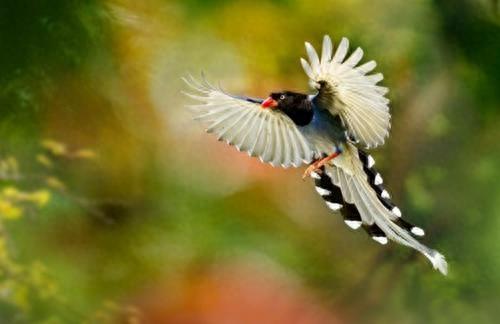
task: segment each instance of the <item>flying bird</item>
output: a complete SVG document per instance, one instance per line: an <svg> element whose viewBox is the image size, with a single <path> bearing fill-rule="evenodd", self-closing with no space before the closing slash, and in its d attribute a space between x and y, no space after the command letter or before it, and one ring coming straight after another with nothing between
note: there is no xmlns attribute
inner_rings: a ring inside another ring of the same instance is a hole
<svg viewBox="0 0 500 324"><path fill-rule="evenodd" d="M183 79L194 91L184 93L198 102L190 107L195 111L195 118L207 125L207 132L215 134L217 138L273 166L298 167L309 164L302 177L314 178L316 190L331 210L342 214L346 225L353 229L363 228L377 242L384 245L391 240L419 251L430 260L434 268L447 275L447 264L443 255L419 242L416 238L424 235L424 230L405 220L400 209L394 204L388 191L384 188L383 179L374 167L376 160L365 150L382 145L389 134L391 117L386 96L388 89L377 84L383 79L382 73L373 73L377 63L372 60L360 65L364 50L358 47L349 55L349 42L347 38L342 38L335 51L330 36L324 36L320 57L310 43L304 43L309 61L301 58L301 63L314 93L306 94L289 91L272 92L266 100L232 95L206 81L203 75L200 81L191 76Z"/></svg>

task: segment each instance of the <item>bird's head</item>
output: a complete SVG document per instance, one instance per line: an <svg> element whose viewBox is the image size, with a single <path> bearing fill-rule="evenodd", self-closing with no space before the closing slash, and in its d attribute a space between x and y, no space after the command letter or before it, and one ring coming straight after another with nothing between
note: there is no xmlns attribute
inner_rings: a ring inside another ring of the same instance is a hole
<svg viewBox="0 0 500 324"><path fill-rule="evenodd" d="M293 92L289 91L279 92L271 93L267 99L262 102L261 106L264 108L278 109L284 111L286 111L295 108L300 108L303 104L306 99L307 101L307 95Z"/></svg>
<svg viewBox="0 0 500 324"><path fill-rule="evenodd" d="M307 125L312 119L313 114L311 102L306 94L297 93L289 91L285 91L281 92L271 93L269 97L261 103L261 107L267 109L275 109L280 111L289 116L295 124L302 126Z"/></svg>

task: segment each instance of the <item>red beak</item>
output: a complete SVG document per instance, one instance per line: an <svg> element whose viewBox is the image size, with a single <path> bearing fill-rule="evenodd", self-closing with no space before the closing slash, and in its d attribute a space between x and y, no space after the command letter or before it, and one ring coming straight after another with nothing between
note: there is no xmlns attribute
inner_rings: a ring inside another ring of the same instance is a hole
<svg viewBox="0 0 500 324"><path fill-rule="evenodd" d="M264 108L276 108L278 106L278 102L271 97L268 98L262 102L261 106Z"/></svg>

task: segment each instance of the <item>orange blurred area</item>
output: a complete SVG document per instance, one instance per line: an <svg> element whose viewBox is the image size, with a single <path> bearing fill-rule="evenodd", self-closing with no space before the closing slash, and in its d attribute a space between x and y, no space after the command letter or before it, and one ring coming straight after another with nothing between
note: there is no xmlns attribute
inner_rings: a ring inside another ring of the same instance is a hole
<svg viewBox="0 0 500 324"><path fill-rule="evenodd" d="M211 324L232 323L263 323L283 324L287 323L322 324L346 323L339 311L329 307L291 275L273 265L267 264L263 265L247 260L246 262L218 265L189 276L180 282L161 284L150 289L139 299L137 306L143 315L140 322L147 323Z"/></svg>

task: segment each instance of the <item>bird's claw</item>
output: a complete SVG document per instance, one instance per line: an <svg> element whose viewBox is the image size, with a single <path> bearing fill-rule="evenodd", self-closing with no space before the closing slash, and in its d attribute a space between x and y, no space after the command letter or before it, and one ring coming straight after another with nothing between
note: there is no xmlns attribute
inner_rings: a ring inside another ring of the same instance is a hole
<svg viewBox="0 0 500 324"><path fill-rule="evenodd" d="M319 173L320 175L321 171L322 173L321 166L318 166L317 163L313 163L306 169L302 176L302 179L305 180L305 178L310 177L313 172Z"/></svg>
<svg viewBox="0 0 500 324"><path fill-rule="evenodd" d="M330 161L340 155L340 152L336 152L328 156L318 160L311 164L305 171L302 177L303 181L306 177L310 177L313 172L320 173L322 172L322 167Z"/></svg>

